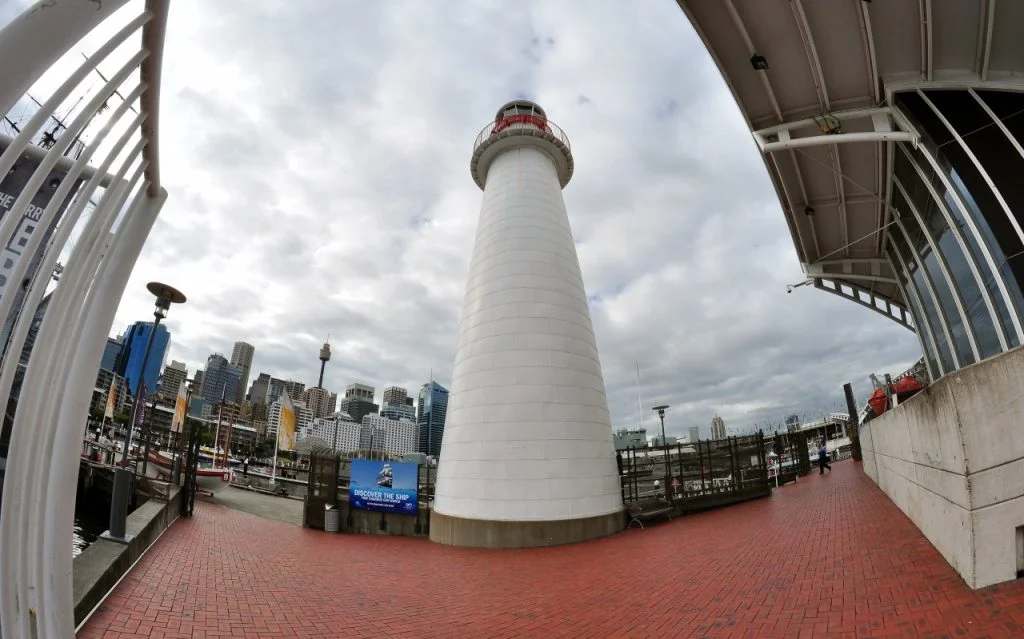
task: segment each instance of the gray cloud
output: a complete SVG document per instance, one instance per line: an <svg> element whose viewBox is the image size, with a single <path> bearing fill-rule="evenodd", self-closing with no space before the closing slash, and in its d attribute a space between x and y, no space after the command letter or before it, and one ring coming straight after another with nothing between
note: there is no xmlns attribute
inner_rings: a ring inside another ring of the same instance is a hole
<svg viewBox="0 0 1024 639"><path fill-rule="evenodd" d="M585 15L572 3L528 2L515 5L466 1L444 6L415 2L215 3L175 0L168 31L162 106L162 173L170 196L117 314L117 328L150 314L144 282L159 278L180 286L191 298L167 320L175 336L171 356L202 367L209 352L228 352L236 339L256 345L255 370L315 383L318 347L329 333L334 354L325 383L332 391L358 380L417 388L431 376L448 383L480 196L467 171L472 141L505 100L522 95L538 100L571 138L577 169L564 193L584 270L615 427L637 423L636 360L648 427L656 424L649 407L656 401L672 405L665 425L671 433L699 423L705 430L716 410L733 427L764 425L791 412L812 413L841 405L841 383L852 380L864 394L868 372L900 370L920 356L914 335L857 305L803 287L787 296L784 285L802 278L795 252L764 165L722 80L681 12L672 2L591 3Z"/></svg>

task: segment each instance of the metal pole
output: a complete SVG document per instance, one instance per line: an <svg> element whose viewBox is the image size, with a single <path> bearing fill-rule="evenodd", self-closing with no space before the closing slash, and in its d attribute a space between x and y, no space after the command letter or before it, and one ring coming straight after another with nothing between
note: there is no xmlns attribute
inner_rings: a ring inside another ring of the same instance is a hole
<svg viewBox="0 0 1024 639"><path fill-rule="evenodd" d="M147 345L142 363L139 384L136 390L136 399L138 398L139 390L145 382L145 369L148 363L154 338L161 318L159 313L154 313L155 321L150 335L147 341ZM127 456L131 441L131 436L134 429L134 424L129 424L128 429L128 434L125 441L125 445L122 458L122 464L127 463ZM145 432L142 434L145 439Z"/></svg>

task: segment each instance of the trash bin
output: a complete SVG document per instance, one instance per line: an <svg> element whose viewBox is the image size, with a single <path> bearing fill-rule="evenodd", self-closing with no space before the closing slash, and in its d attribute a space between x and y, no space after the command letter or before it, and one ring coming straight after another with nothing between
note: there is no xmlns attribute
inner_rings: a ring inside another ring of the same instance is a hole
<svg viewBox="0 0 1024 639"><path fill-rule="evenodd" d="M327 532L338 532L339 528L339 510L331 505L325 506L324 525L324 530Z"/></svg>

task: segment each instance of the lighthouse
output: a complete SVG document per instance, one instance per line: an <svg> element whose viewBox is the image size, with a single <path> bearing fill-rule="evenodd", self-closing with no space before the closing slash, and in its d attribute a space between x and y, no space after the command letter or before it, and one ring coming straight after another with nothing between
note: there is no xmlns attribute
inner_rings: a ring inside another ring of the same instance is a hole
<svg viewBox="0 0 1024 639"><path fill-rule="evenodd" d="M431 540L450 545L505 548L557 545L608 535L623 528L623 506L602 372L579 262L561 191L573 175L574 163L568 139L537 104L522 99L506 103L475 141L470 169L483 197L464 300L446 423L440 455L430 530Z"/></svg>

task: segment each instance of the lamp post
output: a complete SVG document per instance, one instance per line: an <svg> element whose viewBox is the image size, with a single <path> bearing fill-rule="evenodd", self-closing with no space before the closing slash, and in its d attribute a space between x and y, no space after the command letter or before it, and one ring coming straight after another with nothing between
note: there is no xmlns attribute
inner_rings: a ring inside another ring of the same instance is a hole
<svg viewBox="0 0 1024 639"><path fill-rule="evenodd" d="M665 471L665 484L666 496L668 495L669 477L669 470L668 449L664 423L665 412L669 405L660 405L652 408L656 411L660 419L661 426L662 442L663 460Z"/></svg>
<svg viewBox="0 0 1024 639"><path fill-rule="evenodd" d="M109 529L102 537L122 543L128 543L132 537L126 534L127 511L131 488L132 473L125 467L135 424L129 423L121 464L114 471L109 524ZM151 281L146 287L157 299L154 314L155 321L148 340L142 363L139 384L136 394L136 404L139 400L139 391L144 383L145 372L155 335L160 322L165 317L172 303L183 303L187 300L181 292L167 285ZM143 431L142 436L146 440L144 456L148 458L149 447L147 433ZM143 474L147 470L144 459Z"/></svg>
<svg viewBox="0 0 1024 639"><path fill-rule="evenodd" d="M154 311L154 326L147 345L147 349L143 361L142 370L140 378L145 381L145 368L148 361L153 340L160 320L166 317L172 303L182 304L186 301L185 295L171 286L157 282L150 282L146 287L156 298L156 307ZM150 422L146 421L143 426L142 435L144 441L143 476L146 473L150 446Z"/></svg>

